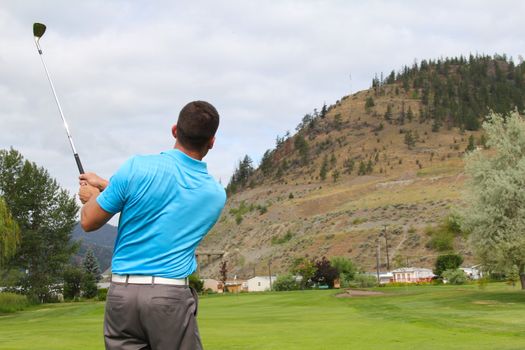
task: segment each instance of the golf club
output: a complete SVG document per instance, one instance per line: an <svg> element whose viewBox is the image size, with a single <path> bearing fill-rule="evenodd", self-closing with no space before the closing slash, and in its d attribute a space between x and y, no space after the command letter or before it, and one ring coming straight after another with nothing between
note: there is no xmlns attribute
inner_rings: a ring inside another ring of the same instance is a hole
<svg viewBox="0 0 525 350"><path fill-rule="evenodd" d="M84 174L83 167L71 136L67 122L65 118L58 98L55 89L46 65L43 58L43 52L40 46L39 41L44 34L46 30L46 26L41 23L33 23L33 32L36 46L47 76L49 82L57 105L62 119L65 127L71 148L73 152L76 163L80 174Z"/></svg>

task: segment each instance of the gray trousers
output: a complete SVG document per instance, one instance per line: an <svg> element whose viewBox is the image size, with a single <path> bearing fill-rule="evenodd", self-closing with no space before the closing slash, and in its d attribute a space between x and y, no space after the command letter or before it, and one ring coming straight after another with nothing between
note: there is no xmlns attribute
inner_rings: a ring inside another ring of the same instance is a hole
<svg viewBox="0 0 525 350"><path fill-rule="evenodd" d="M164 285L157 284L147 285L118 283L112 282L108 292L105 311L104 328L105 348L112 350L201 350L202 348L196 320L198 299L194 290L186 286Z"/></svg>

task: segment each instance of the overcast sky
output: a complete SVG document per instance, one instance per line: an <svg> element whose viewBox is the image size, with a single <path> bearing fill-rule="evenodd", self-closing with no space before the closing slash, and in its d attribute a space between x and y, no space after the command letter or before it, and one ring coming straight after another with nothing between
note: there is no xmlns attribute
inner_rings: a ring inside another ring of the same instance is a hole
<svg viewBox="0 0 525 350"><path fill-rule="evenodd" d="M74 192L77 188L77 171L59 114L33 42L32 23L38 21L49 27L41 42L45 59L53 79L79 153L86 169L108 177L129 157L135 154L157 153L173 146L170 129L182 107L191 100L207 100L216 106L222 118L215 149L206 158L211 173L226 185L237 161L247 153L257 162L265 150L274 146L276 136L293 130L304 115L325 103L330 104L349 93L368 88L375 73L388 72L418 60L473 53L503 53L516 58L525 51L524 1L185 1L37 1L1 0L0 7L0 148L14 147L29 159L48 169L61 185Z"/></svg>

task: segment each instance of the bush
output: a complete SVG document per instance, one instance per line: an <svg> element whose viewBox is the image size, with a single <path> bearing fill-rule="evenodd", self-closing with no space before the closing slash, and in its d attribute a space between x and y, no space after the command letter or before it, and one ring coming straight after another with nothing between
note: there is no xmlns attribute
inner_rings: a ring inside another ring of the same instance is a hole
<svg viewBox="0 0 525 350"><path fill-rule="evenodd" d="M334 288L334 282L339 276L338 270L331 265L330 261L323 256L321 259L315 261L314 263L316 270L311 280L319 286L326 285L330 288Z"/></svg>
<svg viewBox="0 0 525 350"><path fill-rule="evenodd" d="M330 259L330 262L333 267L337 269L340 278L341 286L346 287L349 282L353 280L357 272L357 268L351 260L344 257L335 256Z"/></svg>
<svg viewBox="0 0 525 350"><path fill-rule="evenodd" d="M300 289L300 287L295 278L295 277L290 274L288 274L284 275L278 276L272 286L274 291L287 291L296 290Z"/></svg>
<svg viewBox="0 0 525 350"><path fill-rule="evenodd" d="M458 269L451 269L444 271L442 275L450 284L458 285L466 283L468 278L466 274L462 270Z"/></svg>
<svg viewBox="0 0 525 350"><path fill-rule="evenodd" d="M285 243L289 241L293 238L293 234L291 231L287 231L283 236L274 236L271 241L272 245L284 244Z"/></svg>
<svg viewBox="0 0 525 350"><path fill-rule="evenodd" d="M201 293L203 290L204 283L196 273L192 273L188 278L190 287L194 288L198 293Z"/></svg>
<svg viewBox="0 0 525 350"><path fill-rule="evenodd" d="M98 289L97 294L97 300L100 301L106 301L108 290L107 288L100 288L102 289Z"/></svg>
<svg viewBox="0 0 525 350"><path fill-rule="evenodd" d="M81 284L81 286L82 296L89 299L96 297L98 292L97 293L98 289L95 277L91 274L86 273L83 277Z"/></svg>
<svg viewBox="0 0 525 350"><path fill-rule="evenodd" d="M30 305L30 304L26 296L18 294L12 293L0 293L0 313L11 313L22 310Z"/></svg>
<svg viewBox="0 0 525 350"><path fill-rule="evenodd" d="M63 295L65 300L72 300L80 297L81 292L81 288L83 277L83 273L81 269L75 266L69 266L64 269L63 275Z"/></svg>
<svg viewBox="0 0 525 350"><path fill-rule="evenodd" d="M430 241L428 242L427 247L438 251L443 252L453 250L454 237L454 233L449 231L446 227L441 226L434 228L430 228L432 227L427 228L426 233L430 237Z"/></svg>
<svg viewBox="0 0 525 350"><path fill-rule="evenodd" d="M377 286L377 277L371 275L363 274L357 274L352 281L351 280L348 284L349 287L360 288L365 288Z"/></svg>
<svg viewBox="0 0 525 350"><path fill-rule="evenodd" d="M463 257L458 254L447 254L445 255L439 255L437 258L434 273L439 276L443 276L443 272L447 270L455 270L459 268L463 262Z"/></svg>

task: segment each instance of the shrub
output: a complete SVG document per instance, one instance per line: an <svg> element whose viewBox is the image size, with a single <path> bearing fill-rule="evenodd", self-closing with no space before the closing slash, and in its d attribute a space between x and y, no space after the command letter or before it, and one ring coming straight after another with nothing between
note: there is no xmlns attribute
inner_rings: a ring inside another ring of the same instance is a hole
<svg viewBox="0 0 525 350"><path fill-rule="evenodd" d="M315 261L314 266L315 264L316 270L314 275L311 280L319 285L328 285L329 289L334 287L334 282L339 276L338 270L331 265L330 261L323 256L321 259Z"/></svg>
<svg viewBox="0 0 525 350"><path fill-rule="evenodd" d="M267 210L267 206L263 205L259 205L258 207L257 205L257 209L259 210L260 215L262 215L266 213L268 209Z"/></svg>
<svg viewBox="0 0 525 350"><path fill-rule="evenodd" d="M199 293L203 291L204 281L201 280L199 276L195 273L193 273L188 277L189 281L189 285L193 288Z"/></svg>
<svg viewBox="0 0 525 350"><path fill-rule="evenodd" d="M340 277L341 283L343 286L349 282L349 281L353 280L357 272L357 269L355 265L351 260L344 257L335 256L330 259L330 262L333 267L337 269Z"/></svg>
<svg viewBox="0 0 525 350"><path fill-rule="evenodd" d="M463 284L467 282L467 275L462 270L458 269L451 269L444 271L442 274L445 279L451 284L458 285Z"/></svg>
<svg viewBox="0 0 525 350"><path fill-rule="evenodd" d="M69 266L64 269L63 276L63 295L65 300L72 300L80 297L82 284L83 279L84 275L81 269L75 266Z"/></svg>
<svg viewBox="0 0 525 350"><path fill-rule="evenodd" d="M455 270L459 268L463 262L463 257L458 254L446 254L444 255L439 255L437 258L434 273L439 276L443 276L443 272L447 270Z"/></svg>
<svg viewBox="0 0 525 350"><path fill-rule="evenodd" d="M359 288L364 288L373 287L377 285L377 278L374 276L360 273L360 274L355 275L354 279L348 283L349 288L350 287Z"/></svg>
<svg viewBox="0 0 525 350"><path fill-rule="evenodd" d="M107 288L100 288L102 289L98 289L97 294L97 300L100 301L106 301L108 290Z"/></svg>
<svg viewBox="0 0 525 350"><path fill-rule="evenodd" d="M293 234L291 231L287 231L283 236L274 236L271 241L272 243L272 245L283 244L291 240L293 236Z"/></svg>
<svg viewBox="0 0 525 350"><path fill-rule="evenodd" d="M82 279L81 286L82 296L89 299L89 298L93 298L97 296L98 294L98 289L95 277L93 275L89 274L84 274L83 278Z"/></svg>
<svg viewBox="0 0 525 350"><path fill-rule="evenodd" d="M441 225L435 228L429 227L426 230L426 235L430 236L430 240L427 245L427 247L441 252L445 251L449 251L453 249L454 233L448 230L448 227L444 225Z"/></svg>
<svg viewBox="0 0 525 350"><path fill-rule="evenodd" d="M361 218L357 217L359 218L355 218L352 222L353 225L357 225L363 223L367 221L367 218Z"/></svg>
<svg viewBox="0 0 525 350"><path fill-rule="evenodd" d="M30 304L26 296L18 294L12 293L7 293L3 292L5 293L0 293L0 313L11 313L22 310L30 305Z"/></svg>
<svg viewBox="0 0 525 350"><path fill-rule="evenodd" d="M274 291L288 291L301 289L299 284L296 280L295 277L290 274L286 274L284 275L278 276L272 286Z"/></svg>

